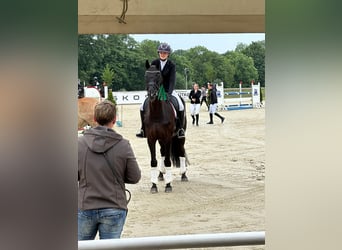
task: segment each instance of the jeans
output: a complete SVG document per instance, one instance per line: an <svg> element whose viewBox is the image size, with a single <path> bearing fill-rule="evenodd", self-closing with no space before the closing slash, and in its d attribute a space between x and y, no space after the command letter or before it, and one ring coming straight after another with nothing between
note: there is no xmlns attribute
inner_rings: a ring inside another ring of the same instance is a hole
<svg viewBox="0 0 342 250"><path fill-rule="evenodd" d="M99 230L99 235L100 239L107 239L120 238L126 218L127 212L126 210L109 208L105 208L101 209L83 210L78 210L78 240L93 240Z"/></svg>

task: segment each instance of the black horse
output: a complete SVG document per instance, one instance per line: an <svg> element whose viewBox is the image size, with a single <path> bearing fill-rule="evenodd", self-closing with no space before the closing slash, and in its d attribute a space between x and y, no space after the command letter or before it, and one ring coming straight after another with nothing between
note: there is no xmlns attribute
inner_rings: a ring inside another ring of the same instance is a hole
<svg viewBox="0 0 342 250"><path fill-rule="evenodd" d="M161 72L157 69L155 65L150 66L147 60L146 65L147 69L145 73L146 88L148 93L148 97L145 103L145 110L146 110L144 118L145 130L151 157L151 183L152 181L151 193L157 193L158 191L157 187L158 179L166 182L165 192L171 192L172 188L171 184L172 180L172 171L171 161L173 162L174 166L179 167L182 181L187 181L186 170L186 155L184 147L185 142L185 138L178 138L176 134L176 113L172 105L162 87L162 77ZM160 170L157 167L158 163L156 157L156 144L157 140L160 146L161 159ZM183 129L186 130L186 119L184 119ZM183 105L185 101L182 99Z"/></svg>

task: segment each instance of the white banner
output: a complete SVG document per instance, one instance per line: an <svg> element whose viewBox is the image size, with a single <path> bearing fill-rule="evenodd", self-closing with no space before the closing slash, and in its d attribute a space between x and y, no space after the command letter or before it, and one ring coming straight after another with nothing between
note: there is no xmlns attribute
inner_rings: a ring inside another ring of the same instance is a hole
<svg viewBox="0 0 342 250"><path fill-rule="evenodd" d="M185 102L188 102L189 100L189 95L191 90L175 90L177 94L178 94L183 98Z"/></svg>
<svg viewBox="0 0 342 250"><path fill-rule="evenodd" d="M113 92L113 96L116 101L116 103L119 105L132 104L141 104L146 99L147 95L147 91L126 91L124 92ZM188 98L190 91L191 90L176 90L176 92L185 100L183 101L188 101L189 98Z"/></svg>
<svg viewBox="0 0 342 250"><path fill-rule="evenodd" d="M123 92L113 92L113 96L115 100L118 105L129 104L139 104L143 103L143 102L147 96L147 92L145 91L127 91Z"/></svg>

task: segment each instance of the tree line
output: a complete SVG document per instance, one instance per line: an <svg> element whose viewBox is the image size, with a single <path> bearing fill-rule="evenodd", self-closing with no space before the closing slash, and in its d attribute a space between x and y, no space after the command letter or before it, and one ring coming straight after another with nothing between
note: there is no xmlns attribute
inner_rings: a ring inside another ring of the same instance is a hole
<svg viewBox="0 0 342 250"><path fill-rule="evenodd" d="M123 34L116 34L114 35L78 35L78 76L82 83L89 85L93 84L94 77L98 78L101 83L106 80L106 84L114 91L125 90L129 91L145 89L144 75L145 71L145 60L151 61L158 57L156 50L161 41L150 40L146 40L139 42L129 35ZM208 82L218 83L223 82L225 88L234 88L239 87L240 80L244 83L250 83L251 81L260 82L261 86L265 87L265 40L252 42L250 45L239 43L234 51L228 51L222 54L208 50L206 47L199 46L186 50L176 50L171 53L170 58L176 65L176 89L180 89L191 88L192 83L195 82L201 86Z"/></svg>

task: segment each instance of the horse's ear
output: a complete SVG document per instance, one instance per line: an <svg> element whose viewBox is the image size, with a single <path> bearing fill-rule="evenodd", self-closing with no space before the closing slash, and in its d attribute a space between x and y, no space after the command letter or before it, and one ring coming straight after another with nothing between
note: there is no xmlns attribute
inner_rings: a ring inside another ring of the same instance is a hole
<svg viewBox="0 0 342 250"><path fill-rule="evenodd" d="M145 65L146 69L150 68L150 64L148 60L146 60Z"/></svg>

